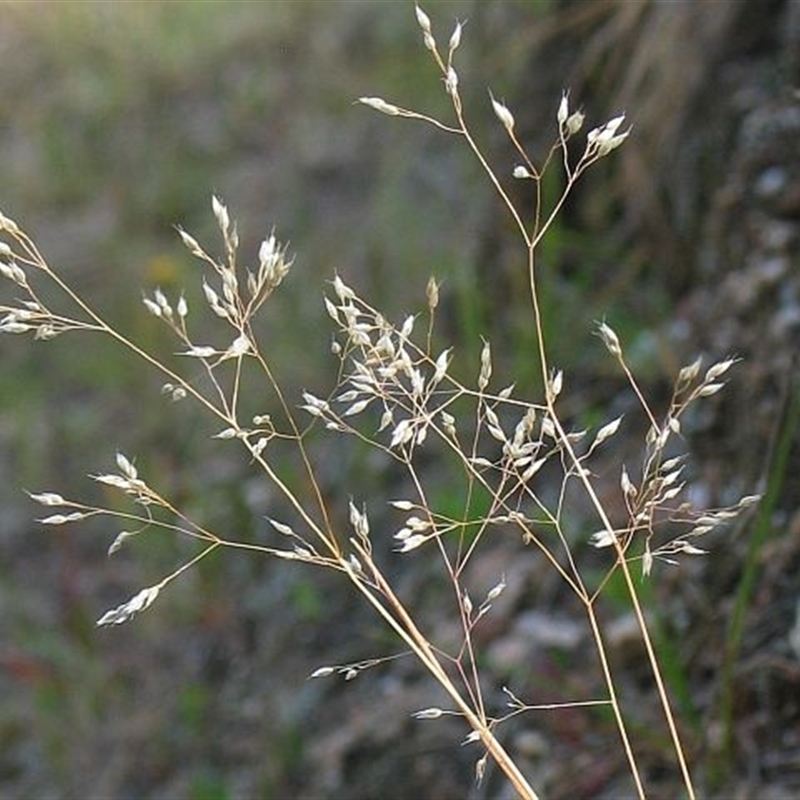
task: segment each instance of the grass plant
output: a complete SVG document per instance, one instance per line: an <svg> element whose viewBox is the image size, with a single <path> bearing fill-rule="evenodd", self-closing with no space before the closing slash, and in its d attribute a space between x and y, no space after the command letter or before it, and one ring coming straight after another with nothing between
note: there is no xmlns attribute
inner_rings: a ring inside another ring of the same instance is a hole
<svg viewBox="0 0 800 800"><path fill-rule="evenodd" d="M238 228L223 200L213 196L212 209L222 242L222 258L182 228L178 235L200 268L204 313L218 320L218 340L197 340L187 299L158 289L143 297L144 310L160 321L179 345L174 359L165 359L119 330L46 259L24 227L1 215L0 272L17 297L0 305L0 333L31 335L40 342L77 331L107 337L157 371L163 378L163 394L176 404L194 402L215 422L220 446L236 445L280 499L278 510L265 509L272 530L269 541L245 540L207 528L152 485L135 459L117 452L115 470L94 475L95 482L128 498L128 510L67 499L55 490L32 493L31 498L49 510L40 522L56 527L105 516L121 527L107 550L113 556L141 532L157 530L185 540L187 556L181 565L99 617L100 626L123 624L149 608L172 583L216 551L235 549L334 571L352 586L446 694L449 703L413 712L421 722L454 715L464 719L464 741L479 748L474 774L479 783L493 760L521 798L541 797L537 774L526 774L503 740L503 723L522 714L564 705L534 706L505 686L506 707L491 707L476 632L507 585L502 573L491 590L476 598L466 570L492 538L501 537L536 551L579 601L592 636L605 691L602 696L573 698L570 707L603 706L613 716L636 796L647 797L648 789L609 654L608 637L598 609L609 581L621 579L660 703L664 728L687 797L696 797L692 769L643 607L640 581L656 579L660 566L703 553L701 540L758 500L752 495L727 508L695 509L687 498L686 458L681 448L681 421L688 409L719 391L736 359L729 357L703 368L699 359L679 370L669 404L653 408L627 362L622 341L606 322L596 323L591 344L617 364L648 423L637 465L616 461L615 504L608 502L607 479L594 471L601 453L605 472L626 419L608 418L592 430L573 430L568 423L581 398L570 397L570 417L560 411L571 381L550 359L550 323L545 334L537 258L541 245L583 173L624 144L631 133L622 114L587 130L585 115L565 92L555 107L555 142L541 157L530 154L518 136L512 111L491 93L488 100L518 165L508 177L495 170L473 134L462 99L457 59L464 29L458 22L443 47L437 39L429 16L417 5L416 20L453 111L445 120L375 97L360 97L360 104L385 115L433 126L473 155L516 230L536 344L530 355L540 379L541 396L532 398L517 391L513 375L495 375L493 349L499 345L484 338L471 352L439 346L435 326L441 286L432 277L425 288L426 308L395 322L336 274L319 310L332 322L336 379L327 395L287 396L256 321L275 303L294 262L274 232L265 237L250 269L241 262ZM333 498L324 489L315 443L326 437L348 437L354 446L374 449L401 470L409 491L402 496L360 497L357 489ZM394 558L435 562L448 583L452 614L460 632L457 647L436 641L419 616L414 599L403 597L392 580ZM349 679L387 659L379 655L375 659L317 668L314 678L336 675ZM446 513L438 507L429 486L431 463L437 464L437 483L462 488L455 515L452 487ZM592 510L594 533L573 530L570 509L575 501ZM398 530L387 530L389 513L380 512L378 525L369 509L382 505L404 519ZM529 188L530 206L521 207L508 189L509 180ZM299 467L283 472L287 449ZM548 200L542 188L555 185L560 189Z"/></svg>

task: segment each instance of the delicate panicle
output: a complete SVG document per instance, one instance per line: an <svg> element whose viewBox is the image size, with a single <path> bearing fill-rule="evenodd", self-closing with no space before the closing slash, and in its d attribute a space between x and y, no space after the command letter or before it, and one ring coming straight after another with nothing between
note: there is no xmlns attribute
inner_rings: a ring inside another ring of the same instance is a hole
<svg viewBox="0 0 800 800"><path fill-rule="evenodd" d="M356 101L383 114L424 123L467 148L501 204L521 247L509 285L526 289L530 348L509 337L502 319L480 318L504 357L495 365L489 338L480 338L479 370L457 363L458 352L435 329L441 287L429 278L421 311L396 317L364 300L335 273L324 301L336 361L333 387L290 397L280 374L281 339L310 339L299 318L266 326L254 317L290 271L293 262L273 231L263 234L256 252L240 258L238 227L222 199L212 194L210 205L223 246L206 248L179 226L181 241L196 260L202 301L187 325L188 301L165 280L166 289L149 287L141 303L178 341L169 359L117 331L43 259L31 238L0 213L0 288L20 296L10 305L0 305L0 331L48 339L69 330L93 331L116 341L160 371L162 400L191 397L214 421L213 443L238 450L265 483L241 486L266 526L236 540L235 524L219 537L141 479L133 459L117 452L115 471L92 476L100 497L115 497L109 508L73 502L54 492L29 493L30 499L48 509L40 523L56 527L101 517L124 523L107 529L109 556L143 531L155 530L184 539L188 556L164 578L98 618L98 626L122 624L153 604L164 587L216 549L232 548L330 569L347 580L442 687L454 710L431 706L412 714L419 721L462 716L469 743L481 743L475 774L480 783L492 755L523 797L535 795L494 736L506 719L531 709L505 687L509 707L494 717L498 697L483 696L490 682L481 671L492 636L480 623L506 590L512 584L508 611L517 605L530 579L529 554L493 548L498 537L536 552L536 564L547 568L587 613L608 689L603 700L553 705L611 705L637 782L638 778L604 652L608 639L596 626L601 591L624 586L659 687L659 665L652 654L633 567L650 577L656 565L706 553L701 543L760 499L754 494L718 509L701 509L703 494L679 449L688 407L722 390L735 356L714 363L701 374L701 359L680 369L671 398L652 407L624 356L619 336L603 321L596 330L628 389L618 404L556 368L550 323L565 319L553 313L544 325L539 302L547 297L540 242L556 225L582 172L627 140L624 114L583 134L585 118L564 90L556 111L557 128L549 148L535 137L537 157L519 137L511 109L489 91L492 111L507 133L501 175L466 120L455 64L465 25L457 20L444 50L439 50L428 15L416 4L413 11L433 68L449 96L447 121L367 95ZM366 503L349 499L342 483L351 456L326 447L325 435L350 436L358 451L372 447L386 480L368 481L358 491L393 485L403 499L387 501L404 519L398 527L369 517ZM450 584L447 592L419 593L395 582L397 556L421 560L419 575L440 574ZM621 429L623 407L648 430L632 471L629 437L610 445ZM391 657L317 668L311 678L336 674L348 682ZM431 602L450 605L446 625L417 625L416 614ZM54 295L71 302L72 318L47 307ZM584 560L585 527L594 531L587 543L604 551ZM197 323L204 340L192 339L198 313L210 324ZM455 298L444 308L446 323L453 317ZM492 386L494 367L501 371L499 391ZM292 525L266 514L291 514ZM523 183L507 188L507 171ZM519 368L519 389L508 373ZM360 233L373 234L363 218Z"/></svg>

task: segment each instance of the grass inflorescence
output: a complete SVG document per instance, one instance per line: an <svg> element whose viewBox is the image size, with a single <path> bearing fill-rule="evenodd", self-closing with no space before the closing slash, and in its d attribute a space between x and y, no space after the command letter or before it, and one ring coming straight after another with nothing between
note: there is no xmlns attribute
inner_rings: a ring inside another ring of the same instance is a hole
<svg viewBox="0 0 800 800"><path fill-rule="evenodd" d="M622 114L587 130L587 116L565 92L555 106L556 138L542 159L530 154L519 137L512 109L489 92L488 100L517 163L509 176L498 174L473 135L461 95L457 56L465 30L459 22L442 48L427 14L417 5L415 16L453 112L444 120L371 95L359 103L382 114L429 124L471 151L518 233L520 269L525 271L541 396L532 398L517 390L513 375L497 375L491 340L476 341L471 352L435 344L440 285L432 277L425 288L425 307L394 322L339 275L333 276L319 309L332 323L332 352L337 378L326 396L305 391L300 398L287 397L255 321L278 301L281 283L290 277L294 262L273 231L264 238L248 268L239 252L239 232L226 204L214 195L211 206L222 244L222 258L181 227L178 236L201 270L202 310L191 309L185 295L156 290L142 297L143 308L178 342L174 360L166 361L118 330L50 264L23 227L1 215L0 272L17 297L1 305L0 332L47 340L79 330L110 338L161 374L163 394L176 403L195 402L213 419L219 444L235 443L281 501L275 510L264 509L272 532L268 543L211 531L152 485L133 457L116 453L116 471L94 475L93 480L128 499L130 510L67 499L54 490L29 495L47 510L42 525L61 526L103 516L122 528L108 544L109 556L124 550L130 538L155 529L186 540L190 553L181 565L98 617L98 626L123 624L151 607L170 584L213 552L231 548L335 571L353 587L442 690L448 702L413 711L420 722L455 716L464 720L464 742L480 748L474 771L478 783L493 760L521 797L538 798L538 775L525 773L502 739L503 723L528 712L603 706L613 717L636 795L646 797L647 788L614 672L598 604L612 578L621 581L660 701L663 723L686 794L695 797L692 771L643 607L640 581L657 579L657 566L704 554L703 539L758 500L751 495L726 508L697 508L688 500L687 458L682 448L681 420L689 409L720 391L736 359L730 356L703 368L700 359L679 370L670 400L662 411L652 408L627 361L623 342L607 322L586 325L590 343L616 363L648 424L638 464L617 460L614 509L594 468L601 453L605 473L627 419L615 415L593 429L573 429L560 407L570 391L570 376L553 364L543 322L537 258L539 247L583 173L623 145L631 133ZM507 588L509 578L501 572L489 590L477 595L466 570L495 536L536 552L580 604L594 643L605 693L551 704L530 704L510 686L501 687L506 705L494 708L487 691L477 630ZM356 491L333 498L324 490L312 443L320 436L343 437L377 451L401 471L404 496L360 497ZM457 644L437 641L392 580L394 559L435 562L448 582L451 610L459 632ZM434 460L437 483L461 487L463 514L439 510L429 486ZM312 678L338 675L348 680L396 656L318 667ZM593 516L594 531L584 536L572 528L570 505L577 494ZM195 338L192 315L209 313L221 323L216 341ZM520 207L507 188L507 180L529 183L532 207ZM288 478L273 451L291 446L300 467ZM383 512L377 525L370 510L382 505L403 517L398 529L387 531ZM554 170L560 174L560 192L546 203L543 182ZM251 414L253 378L263 386L264 410ZM61 291L64 308L51 299L53 286Z"/></svg>

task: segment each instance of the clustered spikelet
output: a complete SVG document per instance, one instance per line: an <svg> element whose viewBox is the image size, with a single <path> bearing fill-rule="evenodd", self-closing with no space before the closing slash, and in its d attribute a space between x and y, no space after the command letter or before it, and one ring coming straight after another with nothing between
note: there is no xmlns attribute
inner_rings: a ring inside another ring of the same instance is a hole
<svg viewBox="0 0 800 800"><path fill-rule="evenodd" d="M732 506L713 510L695 509L688 500L679 500L687 494L687 484L683 478L686 464L685 455L668 455L670 446L681 431L681 419L690 407L700 400L714 395L724 387L723 377L738 359L728 358L711 365L701 377L702 358L680 369L668 409L662 421L658 422L645 403L645 408L651 423L646 438L639 485L633 482L625 464L620 470L620 486L629 516L627 523L617 530L606 528L593 534L590 540L595 547L607 547L617 543L626 551L636 536L644 539L641 556L643 573L649 576L655 558L674 565L676 554L700 555L706 552L695 544L694 540L731 521L760 498L754 495L745 496ZM644 402L634 378L627 365L618 335L605 323L599 323L598 333L607 349L623 368L639 398ZM657 528L666 528L668 533L663 542L656 543Z"/></svg>
<svg viewBox="0 0 800 800"><path fill-rule="evenodd" d="M342 390L333 397L333 405L306 392L304 409L313 415L325 418L329 428L342 431L351 429L347 419L361 414L374 405L380 408L381 413L378 431L390 430L390 448L420 445L424 442L429 428L448 404L446 396L438 403L440 385L446 381L451 354L450 349L444 350L434 357L415 345L411 338L416 318L411 314L398 326L394 326L362 300L337 276L333 282L336 301L326 298L325 303L329 315L339 326L341 337L337 351L339 357L351 370L342 382Z"/></svg>
<svg viewBox="0 0 800 800"><path fill-rule="evenodd" d="M156 288L153 298L144 297L143 301L148 311L156 317L162 318L187 347L182 355L205 359L217 357L221 361L254 353L249 327L253 317L287 275L291 266L284 249L278 243L273 233L261 243L258 254L258 268L253 271L248 269L241 277L236 261L239 241L236 225L232 224L227 207L214 195L212 199L212 208L222 235L226 253L225 262L214 259L187 231L177 228L183 243L192 255L211 268L217 279L217 285L213 286L204 278L202 284L203 293L210 310L218 317L226 321L235 330L236 336L227 348L220 350L210 346L193 344L187 332L186 323L188 308L183 294L179 299L174 313L162 291ZM240 278L244 277L246 290L240 288Z"/></svg>

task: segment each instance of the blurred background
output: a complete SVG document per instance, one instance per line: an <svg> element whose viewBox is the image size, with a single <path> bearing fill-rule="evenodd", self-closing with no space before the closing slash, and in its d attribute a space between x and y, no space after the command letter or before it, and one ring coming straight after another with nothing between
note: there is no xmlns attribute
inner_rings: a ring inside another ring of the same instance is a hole
<svg viewBox="0 0 800 800"><path fill-rule="evenodd" d="M662 656L704 797L788 797L800 793L800 548L797 348L800 329L800 104L800 4L794 0L437 0L424 6L444 47L457 19L467 22L456 61L472 130L504 176L515 163L488 102L487 88L507 102L534 157L543 157L556 132L555 111L564 88L592 127L623 111L634 126L628 143L587 175L541 251L545 312L555 362L568 373L576 423L595 424L630 408L629 391L591 334L594 319L612 323L655 406L666 403L677 369L695 358L742 357L728 388L690 419L683 432L694 455L691 492L702 502L721 506L757 489L766 495L757 513L707 542L710 555L657 573L646 590ZM175 345L141 305L141 293L158 287L199 300L199 271L174 231L178 224L213 249L219 247L209 199L217 193L238 221L244 260L273 229L297 257L292 273L266 310L264 338L290 397L304 387L323 395L335 377L321 295L336 272L394 319L424 307L428 276L442 280L441 340L477 352L481 335L494 343L495 371L533 393L537 382L523 261L512 226L477 166L457 140L413 122L384 117L352 102L367 94L448 119L448 101L409 4L392 0L153 2L5 2L0 7L0 210L28 230L50 262L123 330L168 357ZM502 779L490 770L481 788L471 780L477 753L459 745L465 731L457 724L413 722L409 713L443 701L413 665L401 659L346 683L305 680L316 667L396 652L397 644L334 576L223 552L173 584L153 609L118 629L96 629L94 620L186 559L186 547L161 535L145 537L109 560L105 552L118 531L102 524L43 530L24 489L112 503L86 476L112 470L117 449L136 459L150 482L212 528L243 538L261 533L273 498L234 450L209 445L214 426L189 406L165 403L158 376L105 342L78 334L43 343L4 337L0 346L0 797L309 798L508 797ZM575 604L516 543L496 543L474 580L488 588L505 571L510 587L483 636L489 692L507 682L523 697L548 703L598 691L586 632ZM615 798L632 793L611 719L576 711L524 718L507 737L535 784L550 798ZM633 698L634 731L655 797L676 798L680 787L625 609L611 599L604 610L623 693ZM368 452L331 452L327 491L342 507L354 491L380 508L395 479ZM447 586L418 561L390 564L402 593L421 598L423 617L433 632L445 631ZM640 439L617 444L635 462Z"/></svg>

